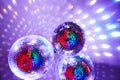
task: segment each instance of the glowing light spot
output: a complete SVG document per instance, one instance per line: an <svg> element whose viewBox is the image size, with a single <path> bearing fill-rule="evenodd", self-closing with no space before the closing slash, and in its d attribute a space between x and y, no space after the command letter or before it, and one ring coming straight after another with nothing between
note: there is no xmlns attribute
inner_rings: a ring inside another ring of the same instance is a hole
<svg viewBox="0 0 120 80"><path fill-rule="evenodd" d="M17 11L14 11L14 15L18 16L16 15L18 15Z"/></svg>
<svg viewBox="0 0 120 80"><path fill-rule="evenodd" d="M24 8L27 12L28 8L26 5Z"/></svg>
<svg viewBox="0 0 120 80"><path fill-rule="evenodd" d="M68 4L68 8L69 10L73 9L74 6L72 4Z"/></svg>
<svg viewBox="0 0 120 80"><path fill-rule="evenodd" d="M85 24L81 24L82 29L83 28L87 26Z"/></svg>
<svg viewBox="0 0 120 80"><path fill-rule="evenodd" d="M120 2L120 0L115 0L115 2Z"/></svg>
<svg viewBox="0 0 120 80"><path fill-rule="evenodd" d="M77 14L79 14L83 11L79 9L77 12Z"/></svg>
<svg viewBox="0 0 120 80"><path fill-rule="evenodd" d="M111 57L112 55L112 53L106 52L104 52L104 55L108 57Z"/></svg>
<svg viewBox="0 0 120 80"><path fill-rule="evenodd" d="M93 45L92 44L92 49L98 49L97 46Z"/></svg>
<svg viewBox="0 0 120 80"><path fill-rule="evenodd" d="M120 31L115 31L110 34L112 37L120 37Z"/></svg>
<svg viewBox="0 0 120 80"><path fill-rule="evenodd" d="M96 52L93 54L96 56L100 56L100 54Z"/></svg>
<svg viewBox="0 0 120 80"><path fill-rule="evenodd" d="M89 24L95 24L96 22L96 20L92 19L94 20L90 20Z"/></svg>
<svg viewBox="0 0 120 80"><path fill-rule="evenodd" d="M6 8L3 8L3 12L6 13L7 13L7 12Z"/></svg>
<svg viewBox="0 0 120 80"><path fill-rule="evenodd" d="M103 40L107 39L107 36L105 35L101 35L100 34L99 39Z"/></svg>
<svg viewBox="0 0 120 80"><path fill-rule="evenodd" d="M86 51L87 51L87 48L84 47L83 50Z"/></svg>
<svg viewBox="0 0 120 80"><path fill-rule="evenodd" d="M9 4L8 6L8 9L11 10L12 10L12 8Z"/></svg>
<svg viewBox="0 0 120 80"><path fill-rule="evenodd" d="M95 41L93 37L89 37L89 39L88 37L89 41Z"/></svg>
<svg viewBox="0 0 120 80"><path fill-rule="evenodd" d="M103 12L104 10L104 8L100 8L96 10L96 14L97 12L98 14Z"/></svg>
<svg viewBox="0 0 120 80"><path fill-rule="evenodd" d="M13 23L13 19L12 20L11 18L10 23Z"/></svg>
<svg viewBox="0 0 120 80"><path fill-rule="evenodd" d="M110 45L106 44L101 44L102 47L107 49L110 48Z"/></svg>
<svg viewBox="0 0 120 80"><path fill-rule="evenodd" d="M75 17L71 14L70 13L69 18L72 18Z"/></svg>
<svg viewBox="0 0 120 80"><path fill-rule="evenodd" d="M98 27L93 30L96 32L100 32L102 30L101 27Z"/></svg>
<svg viewBox="0 0 120 80"><path fill-rule="evenodd" d="M3 38L5 38L5 35L3 34L0 36Z"/></svg>
<svg viewBox="0 0 120 80"><path fill-rule="evenodd" d="M36 41L38 40L34 39L29 43L28 44L32 45L38 42Z"/></svg>
<svg viewBox="0 0 120 80"><path fill-rule="evenodd" d="M80 22L80 19L75 19L75 20L77 23Z"/></svg>
<svg viewBox="0 0 120 80"><path fill-rule="evenodd" d="M36 0L33 0L34 3Z"/></svg>
<svg viewBox="0 0 120 80"><path fill-rule="evenodd" d="M8 31L5 27L4 32L8 32Z"/></svg>
<svg viewBox="0 0 120 80"><path fill-rule="evenodd" d="M120 46L119 47L118 45L117 50L120 50Z"/></svg>
<svg viewBox="0 0 120 80"><path fill-rule="evenodd" d="M96 2L96 0L91 0L91 2L89 3L91 6L95 4Z"/></svg>
<svg viewBox="0 0 120 80"><path fill-rule="evenodd" d="M16 17L17 16L13 15L13 19L16 19Z"/></svg>
<svg viewBox="0 0 120 80"><path fill-rule="evenodd" d="M103 15L105 16L101 16L103 17L100 19L105 20L106 20L110 18L112 16L108 15Z"/></svg>
<svg viewBox="0 0 120 80"><path fill-rule="evenodd" d="M115 24L110 24L112 25L107 25L107 29L114 29L118 26Z"/></svg>
<svg viewBox="0 0 120 80"><path fill-rule="evenodd" d="M11 28L11 25L8 24L7 27L10 28Z"/></svg>
<svg viewBox="0 0 120 80"><path fill-rule="evenodd" d="M32 2L32 0L29 0L29 4L33 3Z"/></svg>
<svg viewBox="0 0 120 80"><path fill-rule="evenodd" d="M89 18L88 17L87 13L86 15L83 16L83 19Z"/></svg>
<svg viewBox="0 0 120 80"><path fill-rule="evenodd" d="M15 33L13 31L12 35L15 36Z"/></svg>
<svg viewBox="0 0 120 80"><path fill-rule="evenodd" d="M15 6L16 4L16 0L12 0L12 2Z"/></svg>
<svg viewBox="0 0 120 80"><path fill-rule="evenodd" d="M14 49L12 50L17 51L19 48L19 46L15 45ZM11 37L10 39L12 39Z"/></svg>
<svg viewBox="0 0 120 80"><path fill-rule="evenodd" d="M85 32L87 35L91 34L91 31L87 31Z"/></svg>
<svg viewBox="0 0 120 80"><path fill-rule="evenodd" d="M22 21L25 22L25 18L22 18ZM26 26L27 26L27 25L26 24Z"/></svg>

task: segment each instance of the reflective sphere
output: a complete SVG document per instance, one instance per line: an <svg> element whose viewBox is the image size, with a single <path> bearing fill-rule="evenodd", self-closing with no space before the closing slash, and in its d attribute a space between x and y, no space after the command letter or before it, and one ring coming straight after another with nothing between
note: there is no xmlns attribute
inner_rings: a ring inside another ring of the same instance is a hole
<svg viewBox="0 0 120 80"><path fill-rule="evenodd" d="M85 41L83 30L76 24L72 22L66 22L62 24L58 26L59 27L55 29L53 37L53 44L55 48L55 52L56 51L61 54L68 55L72 55L76 54L83 48Z"/></svg>
<svg viewBox="0 0 120 80"><path fill-rule="evenodd" d="M65 57L59 62L58 67L58 71L59 79L62 80L94 80L94 69L93 64L89 57L82 54L78 55L70 57Z"/></svg>
<svg viewBox="0 0 120 80"><path fill-rule="evenodd" d="M11 70L16 76L22 79L32 80L40 78L48 71L50 67L53 62L54 57L53 48L51 44L44 38L40 36L32 35L28 35L30 36L25 36L17 40L12 46L9 52L8 58L8 62Z"/></svg>

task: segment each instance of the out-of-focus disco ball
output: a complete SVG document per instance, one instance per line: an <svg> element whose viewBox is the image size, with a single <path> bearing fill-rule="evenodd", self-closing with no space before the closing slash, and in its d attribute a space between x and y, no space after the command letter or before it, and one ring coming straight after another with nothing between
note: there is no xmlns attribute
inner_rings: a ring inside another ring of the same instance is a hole
<svg viewBox="0 0 120 80"><path fill-rule="evenodd" d="M92 62L89 57L82 54L81 54L74 56L70 57L66 57L62 59L58 65L58 69L59 77L60 80L94 80L94 68L93 70L94 67Z"/></svg>
<svg viewBox="0 0 120 80"><path fill-rule="evenodd" d="M83 48L85 41L83 30L76 24L72 22L66 22L62 24L58 26L59 27L55 29L54 33L55 33L53 37L53 44L56 49L57 52L61 54L61 53L67 55L72 55L77 53Z"/></svg>
<svg viewBox="0 0 120 80"><path fill-rule="evenodd" d="M10 68L14 74L18 77L22 79L32 80L40 78L47 72L48 72L49 69L52 63L54 58L53 49L52 45L45 39L43 37L34 35L28 35L30 36L25 36L17 40L12 46L9 52L8 59L8 61Z"/></svg>

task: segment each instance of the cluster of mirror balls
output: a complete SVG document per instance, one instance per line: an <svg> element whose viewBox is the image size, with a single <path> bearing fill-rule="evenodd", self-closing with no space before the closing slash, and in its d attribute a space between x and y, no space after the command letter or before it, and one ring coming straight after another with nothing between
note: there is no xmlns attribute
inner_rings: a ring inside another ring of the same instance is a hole
<svg viewBox="0 0 120 80"><path fill-rule="evenodd" d="M40 78L48 72L54 60L54 53L60 54L58 55L62 57L58 63L57 67L57 71L56 76L58 76L59 80L93 80L94 78L94 69L93 64L89 57L85 55L80 52L84 46L85 41L84 32L78 25L72 22L64 22L64 23L58 26L54 31L52 45L49 41L42 37L38 35L30 35L22 37L16 41L15 42L10 49L8 57L8 61L11 71L18 77L22 79L29 80L27 79L32 80L38 79Z"/></svg>

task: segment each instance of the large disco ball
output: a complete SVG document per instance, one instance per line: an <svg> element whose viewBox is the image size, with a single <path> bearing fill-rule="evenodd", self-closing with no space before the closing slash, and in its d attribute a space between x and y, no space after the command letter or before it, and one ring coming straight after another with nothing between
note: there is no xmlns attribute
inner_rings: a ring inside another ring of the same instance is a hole
<svg viewBox="0 0 120 80"><path fill-rule="evenodd" d="M46 73L47 73L50 67L53 62L54 58L54 54L52 45L44 38L40 36L32 35L28 35L30 36L25 36L17 40L12 46L9 52L8 58L8 62L11 70L16 76L22 79L33 80L40 78Z"/></svg>

